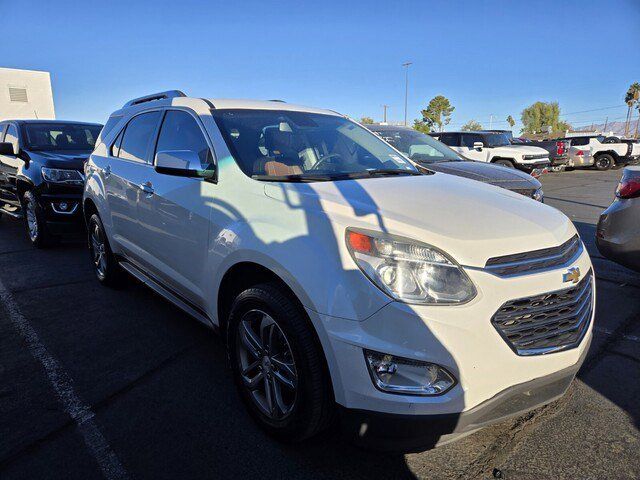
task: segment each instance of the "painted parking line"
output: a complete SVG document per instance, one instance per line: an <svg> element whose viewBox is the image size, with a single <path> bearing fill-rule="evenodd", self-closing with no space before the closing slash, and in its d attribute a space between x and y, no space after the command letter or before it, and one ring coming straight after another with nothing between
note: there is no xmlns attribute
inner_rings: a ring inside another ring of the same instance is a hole
<svg viewBox="0 0 640 480"><path fill-rule="evenodd" d="M83 403L73 389L72 380L56 359L49 353L32 326L20 310L10 291L4 285L0 278L0 300L7 311L10 320L16 330L24 339L32 355L43 367L59 402L77 425L85 444L98 464L106 480L121 480L130 478L128 473L100 431L94 419L95 415L91 409Z"/></svg>

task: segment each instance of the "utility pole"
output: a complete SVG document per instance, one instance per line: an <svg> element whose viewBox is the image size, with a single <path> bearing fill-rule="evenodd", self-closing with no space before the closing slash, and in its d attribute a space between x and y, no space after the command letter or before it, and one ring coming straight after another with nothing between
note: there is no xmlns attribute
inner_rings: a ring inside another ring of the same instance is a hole
<svg viewBox="0 0 640 480"><path fill-rule="evenodd" d="M605 122L603 130L603 133L606 133L608 124L608 117L607 115Z"/></svg>
<svg viewBox="0 0 640 480"><path fill-rule="evenodd" d="M389 105L384 104L382 105L383 109L383 122L386 123L387 123L387 110L389 106Z"/></svg>
<svg viewBox="0 0 640 480"><path fill-rule="evenodd" d="M492 128L493 114L490 114L490 119L489 130L493 129Z"/></svg>
<svg viewBox="0 0 640 480"><path fill-rule="evenodd" d="M405 68L405 95L404 116L404 126L407 126L407 115L408 93L408 73L409 69L408 67L414 62L406 62L401 65Z"/></svg>

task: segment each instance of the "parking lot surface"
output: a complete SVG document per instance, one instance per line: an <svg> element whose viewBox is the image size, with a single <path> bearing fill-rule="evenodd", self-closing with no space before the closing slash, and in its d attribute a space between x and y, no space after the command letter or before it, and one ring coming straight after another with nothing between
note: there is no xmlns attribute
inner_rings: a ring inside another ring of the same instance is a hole
<svg viewBox="0 0 640 480"><path fill-rule="evenodd" d="M177 479L184 478L489 478L500 475L504 478L640 478L640 275L605 260L598 254L593 241L598 214L610 204L621 170L608 172L578 171L547 175L542 179L547 203L562 210L574 221L593 258L597 281L597 311L594 339L586 362L565 398L521 417L479 431L457 442L419 454L383 454L358 450L333 433L300 445L284 445L271 440L256 427L240 403L226 365L224 343L211 332L132 279L122 290L105 289L94 279L85 245L71 242L50 250L34 250L28 243L21 223L4 217L0 219L0 475L1 479L50 478L80 479L101 478Z"/></svg>

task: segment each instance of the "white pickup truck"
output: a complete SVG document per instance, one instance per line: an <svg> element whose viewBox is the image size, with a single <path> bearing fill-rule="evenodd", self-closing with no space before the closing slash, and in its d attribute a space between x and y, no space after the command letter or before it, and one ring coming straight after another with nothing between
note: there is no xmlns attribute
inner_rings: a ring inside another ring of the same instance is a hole
<svg viewBox="0 0 640 480"><path fill-rule="evenodd" d="M589 150L593 161L592 165L599 170L607 170L615 166L623 166L640 160L640 142L637 140L624 140L617 137L606 137L603 135L587 135L583 136L566 137L558 140L567 140L571 142L571 148L578 148L583 151Z"/></svg>
<svg viewBox="0 0 640 480"><path fill-rule="evenodd" d="M549 152L542 148L533 146L523 145L512 146L508 137L505 133L477 131L464 131L462 132L449 132L431 133L430 135L447 145L468 159L498 164L511 168L517 168L535 174L550 166Z"/></svg>

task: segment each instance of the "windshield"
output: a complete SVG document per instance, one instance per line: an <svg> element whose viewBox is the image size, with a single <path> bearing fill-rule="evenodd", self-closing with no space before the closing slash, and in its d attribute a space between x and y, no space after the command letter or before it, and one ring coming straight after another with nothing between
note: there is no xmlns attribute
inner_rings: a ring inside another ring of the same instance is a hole
<svg viewBox="0 0 640 480"><path fill-rule="evenodd" d="M302 112L259 110L214 110L212 113L231 152L241 169L249 176L262 180L296 181L303 179L309 181L334 180L345 178L362 178L376 175L418 174L416 167L373 134L348 119L338 116Z"/></svg>
<svg viewBox="0 0 640 480"><path fill-rule="evenodd" d="M25 138L25 147L30 150L81 150L92 151L98 136L102 127L97 125L42 123L24 124Z"/></svg>
<svg viewBox="0 0 640 480"><path fill-rule="evenodd" d="M460 161L464 160L458 154L441 142L421 132L410 129L391 129L377 130L371 129L387 142L416 162L428 164L437 162L456 161Z"/></svg>
<svg viewBox="0 0 640 480"><path fill-rule="evenodd" d="M505 134L501 133L488 133L483 135L486 143L486 146L491 147L495 147L506 146L510 145L510 141L509 137Z"/></svg>

